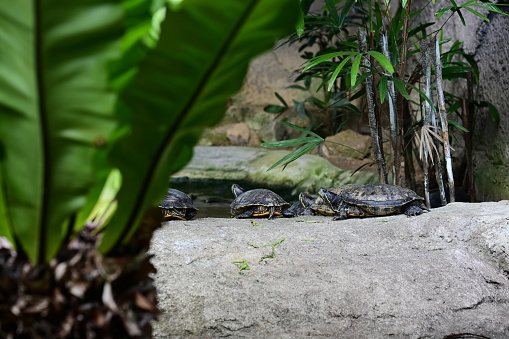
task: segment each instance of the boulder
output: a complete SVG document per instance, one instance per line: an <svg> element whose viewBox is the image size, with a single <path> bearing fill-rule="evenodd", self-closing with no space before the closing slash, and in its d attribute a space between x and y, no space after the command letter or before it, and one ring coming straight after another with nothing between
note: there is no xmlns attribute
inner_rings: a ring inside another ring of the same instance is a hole
<svg viewBox="0 0 509 339"><path fill-rule="evenodd" d="M256 133L252 131L246 123L240 122L242 123L238 123L232 124L225 126L225 132L226 136L230 141L232 146L259 146L261 142Z"/></svg>
<svg viewBox="0 0 509 339"><path fill-rule="evenodd" d="M371 137L369 136L360 134L352 130L346 130L325 138L326 142L322 144L322 151L327 158L332 157L354 158L360 160L367 157L371 143Z"/></svg>
<svg viewBox="0 0 509 339"><path fill-rule="evenodd" d="M222 125L209 129L205 130L199 143L202 146L259 146L261 143L260 139L256 133L245 123L229 123L231 124Z"/></svg>
<svg viewBox="0 0 509 339"><path fill-rule="evenodd" d="M249 220L222 218L199 218L189 221L166 222L154 235L150 252L157 271L154 277L162 313L154 324L153 338L293 338L316 337L351 338L509 338L509 201L485 203L454 203L419 216L409 218L404 215L337 221L321 216L310 216L295 218L257 219L255 225Z"/></svg>
<svg viewBox="0 0 509 339"><path fill-rule="evenodd" d="M283 171L281 165L270 171L266 171L275 163L289 153L289 151L276 150L264 148L242 147L216 147L196 146L194 150L194 156L186 167L172 176L173 181L192 181L196 182L213 180L234 182L239 181L247 182L262 187L283 187L294 195L302 191L317 192L320 187L331 187L351 183L365 184L378 182L377 172L359 171L354 174L352 170L347 170L336 167L322 157L308 154L301 157L287 166Z"/></svg>

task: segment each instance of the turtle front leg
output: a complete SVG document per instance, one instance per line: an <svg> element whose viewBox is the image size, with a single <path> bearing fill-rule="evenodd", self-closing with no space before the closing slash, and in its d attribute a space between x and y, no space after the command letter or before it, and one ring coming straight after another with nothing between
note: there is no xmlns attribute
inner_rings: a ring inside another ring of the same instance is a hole
<svg viewBox="0 0 509 339"><path fill-rule="evenodd" d="M269 206L269 216L268 218L269 220L272 219L275 213L275 206L271 206L270 208Z"/></svg>
<svg viewBox="0 0 509 339"><path fill-rule="evenodd" d="M235 215L235 218L251 218L253 216L254 210L250 209L252 210L247 210L242 213Z"/></svg>
<svg viewBox="0 0 509 339"><path fill-rule="evenodd" d="M339 210L338 209L337 214L333 219L334 221L338 220L342 220L347 219L347 207L345 203L341 203Z"/></svg>
<svg viewBox="0 0 509 339"><path fill-rule="evenodd" d="M408 217L415 216L422 214L424 212L422 207L429 211L426 206L421 206L421 204L416 203L412 203L407 205L402 208L402 212Z"/></svg>

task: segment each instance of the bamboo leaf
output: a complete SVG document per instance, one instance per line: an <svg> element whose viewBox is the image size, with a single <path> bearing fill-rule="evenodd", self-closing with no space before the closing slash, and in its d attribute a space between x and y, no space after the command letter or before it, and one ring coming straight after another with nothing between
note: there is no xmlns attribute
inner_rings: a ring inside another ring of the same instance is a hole
<svg viewBox="0 0 509 339"><path fill-rule="evenodd" d="M500 9L496 6L500 5L504 5L502 4L492 4L488 2L483 2L481 3L476 3L471 5L477 7L478 7L494 12L498 14L502 14L503 15L508 16L509 14L505 13Z"/></svg>
<svg viewBox="0 0 509 339"><path fill-rule="evenodd" d="M417 92L418 92L422 99L428 102L431 107L435 112L436 110L435 106L432 100L428 97L427 97L425 93L420 90L420 89L409 83L406 83L407 85Z"/></svg>
<svg viewBox="0 0 509 339"><path fill-rule="evenodd" d="M350 10L356 2L356 0L347 0L344 5L341 11L341 12L338 23L338 28L339 28L343 25L344 21Z"/></svg>
<svg viewBox="0 0 509 339"><path fill-rule="evenodd" d="M296 104L294 108L302 119L306 119L307 113L308 113L305 107L305 103L304 101L302 102L296 102Z"/></svg>
<svg viewBox="0 0 509 339"><path fill-rule="evenodd" d="M412 29L408 34L408 36L409 38L415 35L420 32L426 33L425 32L426 28L434 25L436 23L434 22L430 22L419 25L415 28Z"/></svg>
<svg viewBox="0 0 509 339"><path fill-rule="evenodd" d="M427 97L425 93L415 86L407 82L399 80L400 79L393 78L393 81L397 90L408 100L411 98L406 90L405 86L408 86L417 92L423 100L427 101L430 105L433 110L436 111L436 110L435 106L431 99Z"/></svg>
<svg viewBox="0 0 509 339"><path fill-rule="evenodd" d="M168 10L161 28L161 35L157 47L150 51L140 67L137 76L122 97L124 114L132 117L132 131L121 140L111 153L112 162L122 171L123 184L119 193L117 212L106 227L99 250L107 252L118 244L129 239L139 225L146 210L157 203L165 193L168 177L181 168L191 159L194 145L199 139L204 128L217 123L224 114L226 102L241 87L251 58L260 53L272 48L276 38L290 33L296 23L298 12L298 2L291 0L276 1L268 0L224 0L220 2L205 0L187 0L182 2L178 11Z"/></svg>
<svg viewBox="0 0 509 339"><path fill-rule="evenodd" d="M405 87L405 83L399 79L393 78L393 81L396 89L405 99L409 100L410 98L410 96Z"/></svg>
<svg viewBox="0 0 509 339"><path fill-rule="evenodd" d="M488 102L488 106L491 118L492 118L492 121L496 122L494 123L499 123L500 119L500 117L499 113L497 109L492 103Z"/></svg>
<svg viewBox="0 0 509 339"><path fill-rule="evenodd" d="M448 124L452 125L456 127L462 131L465 132L470 132L467 129L455 121L453 120L448 120Z"/></svg>
<svg viewBox="0 0 509 339"><path fill-rule="evenodd" d="M300 37L304 33L305 27L305 19L302 10L300 10L298 16L297 24L296 24L295 28L297 36Z"/></svg>
<svg viewBox="0 0 509 339"><path fill-rule="evenodd" d="M277 105L268 105L263 108L264 112L277 114L285 112L287 109L288 111L288 107L281 106Z"/></svg>
<svg viewBox="0 0 509 339"><path fill-rule="evenodd" d="M300 131L304 133L312 135L317 138L323 139L322 137L315 133L309 130L293 124L289 123L285 121L281 121L282 124L292 128Z"/></svg>
<svg viewBox="0 0 509 339"><path fill-rule="evenodd" d="M310 142L317 141L323 141L322 137L319 139L315 137L302 137L304 138L299 138L287 140L271 142L263 143L259 146L270 148L283 148L295 146Z"/></svg>
<svg viewBox="0 0 509 339"><path fill-rule="evenodd" d="M275 92L275 95L278 99L283 105L284 107L288 108L288 105L281 95L279 93Z"/></svg>
<svg viewBox="0 0 509 339"><path fill-rule="evenodd" d="M332 19L332 23L333 22L335 27L339 27L339 17L333 1L331 0L325 0L326 5L328 10L330 19Z"/></svg>
<svg viewBox="0 0 509 339"><path fill-rule="evenodd" d="M482 100L479 104L480 107L488 107L492 121L496 123L499 123L500 119L500 117L499 113L497 109L494 105L489 102L483 101Z"/></svg>
<svg viewBox="0 0 509 339"><path fill-rule="evenodd" d="M477 11L469 7L461 7L468 11L479 17L484 20L488 22L491 21L488 18ZM459 12L458 13L459 15Z"/></svg>
<svg viewBox="0 0 509 339"><path fill-rule="evenodd" d="M329 83L327 90L330 92L338 75L345 65L350 59L350 57L346 57L348 58L343 59L340 63L336 68L332 74L330 78Z"/></svg>
<svg viewBox="0 0 509 339"><path fill-rule="evenodd" d="M307 91L308 89L302 86L296 85L289 85L291 86L287 86L286 88L291 89L296 89L304 91Z"/></svg>
<svg viewBox="0 0 509 339"><path fill-rule="evenodd" d="M456 11L456 12L460 18L461 21L464 26L466 26L466 22L462 14L460 9L458 8Z"/></svg>
<svg viewBox="0 0 509 339"><path fill-rule="evenodd" d="M441 8L435 13L435 17L439 18L444 14L454 8L455 7L450 6L446 6Z"/></svg>
<svg viewBox="0 0 509 339"><path fill-rule="evenodd" d="M342 56L351 56L359 53L355 52L335 52L333 53L329 53L313 58L306 62L308 64L306 65L302 72L304 72L317 65L327 60Z"/></svg>
<svg viewBox="0 0 509 339"><path fill-rule="evenodd" d="M380 102L383 103L385 99L385 98L388 94L387 91L388 81L388 77L384 75L380 78L379 83L379 92Z"/></svg>
<svg viewBox="0 0 509 339"><path fill-rule="evenodd" d="M361 61L361 60L363 56L362 54L357 54L353 61L351 69L351 80L350 84L352 88L354 88L356 83L357 77L358 74Z"/></svg>
<svg viewBox="0 0 509 339"><path fill-rule="evenodd" d="M266 170L269 171L274 168L281 164L283 165L282 171L283 170L292 162L296 160L323 142L323 139L318 141L308 143L304 145L292 152L291 152L282 158Z"/></svg>
<svg viewBox="0 0 509 339"><path fill-rule="evenodd" d="M379 52L375 51L369 51L366 53L370 55L373 57L390 73L394 73L394 69L389 59L383 54Z"/></svg>

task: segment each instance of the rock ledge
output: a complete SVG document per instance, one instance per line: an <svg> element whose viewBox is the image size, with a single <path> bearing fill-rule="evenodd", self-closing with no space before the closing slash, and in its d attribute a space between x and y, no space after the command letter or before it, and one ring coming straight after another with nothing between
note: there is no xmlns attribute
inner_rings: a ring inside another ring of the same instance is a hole
<svg viewBox="0 0 509 339"><path fill-rule="evenodd" d="M229 336L237 338L298 338L307 337L362 338L440 338L467 333L492 338L509 338L509 201L473 204L455 203L414 218L399 215L386 217L333 221L329 218L315 216L274 220L258 219L255 226L248 220L209 218L167 223L154 235L151 249L158 272L155 276L160 306L164 313L154 325L154 338L213 338ZM255 248L247 243L260 246L281 241L275 248L276 258L259 259L271 253L271 246ZM245 260L251 269L240 272L232 262Z"/></svg>

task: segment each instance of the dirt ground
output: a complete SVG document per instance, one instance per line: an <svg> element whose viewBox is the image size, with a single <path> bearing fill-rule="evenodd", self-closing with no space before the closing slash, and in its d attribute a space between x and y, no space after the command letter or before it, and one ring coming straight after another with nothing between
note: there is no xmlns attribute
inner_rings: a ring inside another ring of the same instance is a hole
<svg viewBox="0 0 509 339"><path fill-rule="evenodd" d="M158 271L154 276L158 291L159 305L163 312L154 326L154 338L292 338L315 337L352 338L509 338L509 200L475 204L453 203L420 216L409 218L403 215L336 221L326 217L314 216L291 218L241 220L224 218L206 218L187 221L166 222L154 235L151 251L155 256L152 260Z"/></svg>

